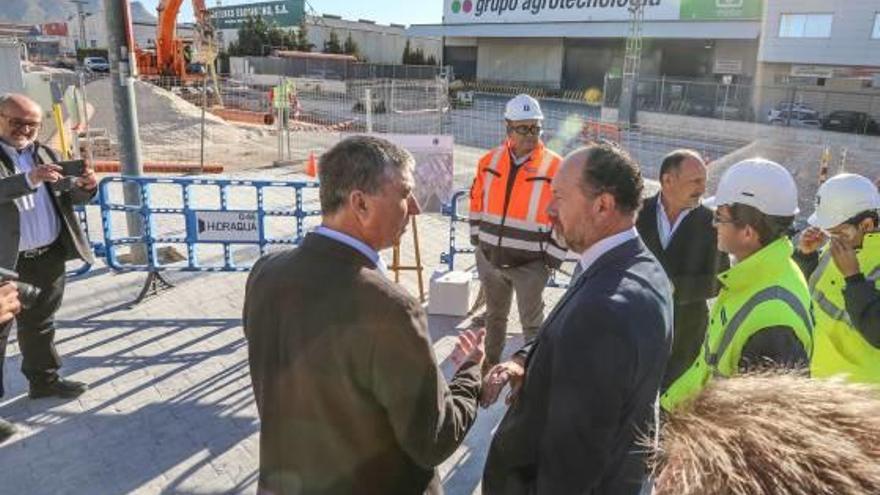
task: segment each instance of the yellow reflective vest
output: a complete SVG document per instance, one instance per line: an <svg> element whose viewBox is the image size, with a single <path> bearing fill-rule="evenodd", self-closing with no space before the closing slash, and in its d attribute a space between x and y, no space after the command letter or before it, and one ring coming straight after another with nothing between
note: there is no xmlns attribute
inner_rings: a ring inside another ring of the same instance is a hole
<svg viewBox="0 0 880 495"><path fill-rule="evenodd" d="M880 384L880 350L867 342L851 321L846 309L843 293L845 286L845 279L833 261L830 252L827 247L821 255L819 264L810 278L810 291L813 302L815 317L815 345L811 368L811 374L815 377L826 377L841 375L854 382ZM880 233L872 233L865 236L861 250L857 250L857 257L866 279L872 281L880 288Z"/></svg>
<svg viewBox="0 0 880 495"><path fill-rule="evenodd" d="M689 369L671 385L661 397L661 404L664 409L670 410L695 397L715 375L729 377L738 373L743 350L749 339L763 329L782 326L792 328L809 357L811 353L813 321L810 312L810 297L806 281L797 265L791 259L793 245L786 237L773 242L718 276L722 286L711 312L709 326L703 345L703 350Z"/></svg>

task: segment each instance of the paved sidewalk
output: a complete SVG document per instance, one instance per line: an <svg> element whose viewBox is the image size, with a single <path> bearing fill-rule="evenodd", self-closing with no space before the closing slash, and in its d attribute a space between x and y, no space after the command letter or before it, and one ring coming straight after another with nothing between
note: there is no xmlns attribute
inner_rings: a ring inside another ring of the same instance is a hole
<svg viewBox="0 0 880 495"><path fill-rule="evenodd" d="M7 395L0 404L0 415L16 423L22 431L0 448L0 493L36 495L158 493L255 493L258 459L258 422L247 365L247 351L240 320L245 273L193 274L176 273L168 276L176 287L135 306L130 306L145 278L145 273L114 273L102 265L83 276L71 280L59 316L57 343L64 362L63 375L90 383L92 388L77 400L27 399L26 381L18 371L22 361L13 337L6 362ZM482 412L464 445L440 468L448 495L479 493L479 481L491 433L504 411L501 405ZM423 215L419 221L426 284L448 242L448 220L437 215ZM430 327L439 361L445 361L455 342L456 328L468 323L453 317L431 317ZM511 316L510 352L521 343L515 309ZM418 294L415 275L405 273L402 282L412 294ZM411 239L406 237L402 250L404 263L412 263ZM548 306L561 294L560 290L547 291ZM463 259L458 268L466 268L473 260Z"/></svg>

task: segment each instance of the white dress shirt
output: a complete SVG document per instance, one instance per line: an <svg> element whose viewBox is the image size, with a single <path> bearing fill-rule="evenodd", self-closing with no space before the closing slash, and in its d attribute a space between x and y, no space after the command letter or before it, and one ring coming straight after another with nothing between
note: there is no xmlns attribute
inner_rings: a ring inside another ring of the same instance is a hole
<svg viewBox="0 0 880 495"><path fill-rule="evenodd" d="M611 236L605 238L594 244L582 253L579 263L581 268L581 273L586 272L595 261L609 251L629 241L638 237L638 233L635 227Z"/></svg>
<svg viewBox="0 0 880 495"><path fill-rule="evenodd" d="M24 173L28 184L34 192L16 199L15 203L20 213L20 229L19 252L47 246L53 243L59 236L61 229L61 220L57 211L52 203L51 192L45 183L41 183L35 188L27 174L36 166L34 155L35 149L33 144L20 151L0 140L0 145L13 162L16 173Z"/></svg>
<svg viewBox="0 0 880 495"><path fill-rule="evenodd" d="M331 239L346 245L356 250L372 261L382 274L387 274L387 267L384 261L381 257L378 252L362 241L339 231L321 225L315 228L313 232Z"/></svg>
<svg viewBox="0 0 880 495"><path fill-rule="evenodd" d="M673 235L682 222L694 208L686 208L680 212L674 222L675 223L670 224L662 199L662 193L658 195L657 204L657 213L658 231L660 242L664 250L665 250L670 242Z"/></svg>

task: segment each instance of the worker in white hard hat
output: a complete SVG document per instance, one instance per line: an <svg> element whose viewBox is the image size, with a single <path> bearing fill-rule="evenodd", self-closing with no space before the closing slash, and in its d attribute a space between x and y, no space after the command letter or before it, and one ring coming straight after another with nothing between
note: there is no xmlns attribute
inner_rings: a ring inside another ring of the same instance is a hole
<svg viewBox="0 0 880 495"><path fill-rule="evenodd" d="M547 208L552 198L551 183L561 162L561 156L546 148L541 138L544 116L537 100L522 93L508 102L505 111L506 139L500 146L488 152L479 160L470 194L470 239L476 250L477 269L486 301L486 356L484 373L500 361L506 339L507 322L514 291L524 335L527 341L535 337L544 317L543 291L552 269L558 267L566 257L566 251L553 238Z"/></svg>
<svg viewBox="0 0 880 495"><path fill-rule="evenodd" d="M811 313L809 291L802 273L791 258L794 248L786 234L798 211L796 185L790 173L777 163L762 159L750 159L735 164L723 174L714 197L706 201L707 206L715 208L714 223L718 233L718 249L731 255L733 267L717 275L722 287L711 311L709 325L702 351L689 369L668 388L661 398L663 409L672 410L692 401L712 377L731 377L743 371L766 367L805 367L811 354L813 321Z"/></svg>
<svg viewBox="0 0 880 495"><path fill-rule="evenodd" d="M810 227L801 234L795 258L809 278L809 285L816 319L814 351L810 371L814 377L845 376L852 381L880 385L880 297L877 290L880 273L880 225L877 218L880 207L880 194L870 179L855 174L841 174L827 180L818 190L815 211L808 219Z"/></svg>

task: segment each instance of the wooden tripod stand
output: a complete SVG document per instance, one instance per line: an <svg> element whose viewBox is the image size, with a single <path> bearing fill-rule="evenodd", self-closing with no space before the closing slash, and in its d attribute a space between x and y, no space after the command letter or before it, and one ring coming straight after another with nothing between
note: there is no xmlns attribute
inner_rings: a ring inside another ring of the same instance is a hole
<svg viewBox="0 0 880 495"><path fill-rule="evenodd" d="M423 275L423 266L421 260L420 246L416 218L414 215L411 220L414 247L415 265L406 266L401 265L400 254L400 244L395 245L393 249L393 256L391 269L394 273L395 284L400 282L400 271L416 271L418 279L419 298L421 302L425 302L425 297Z"/></svg>

